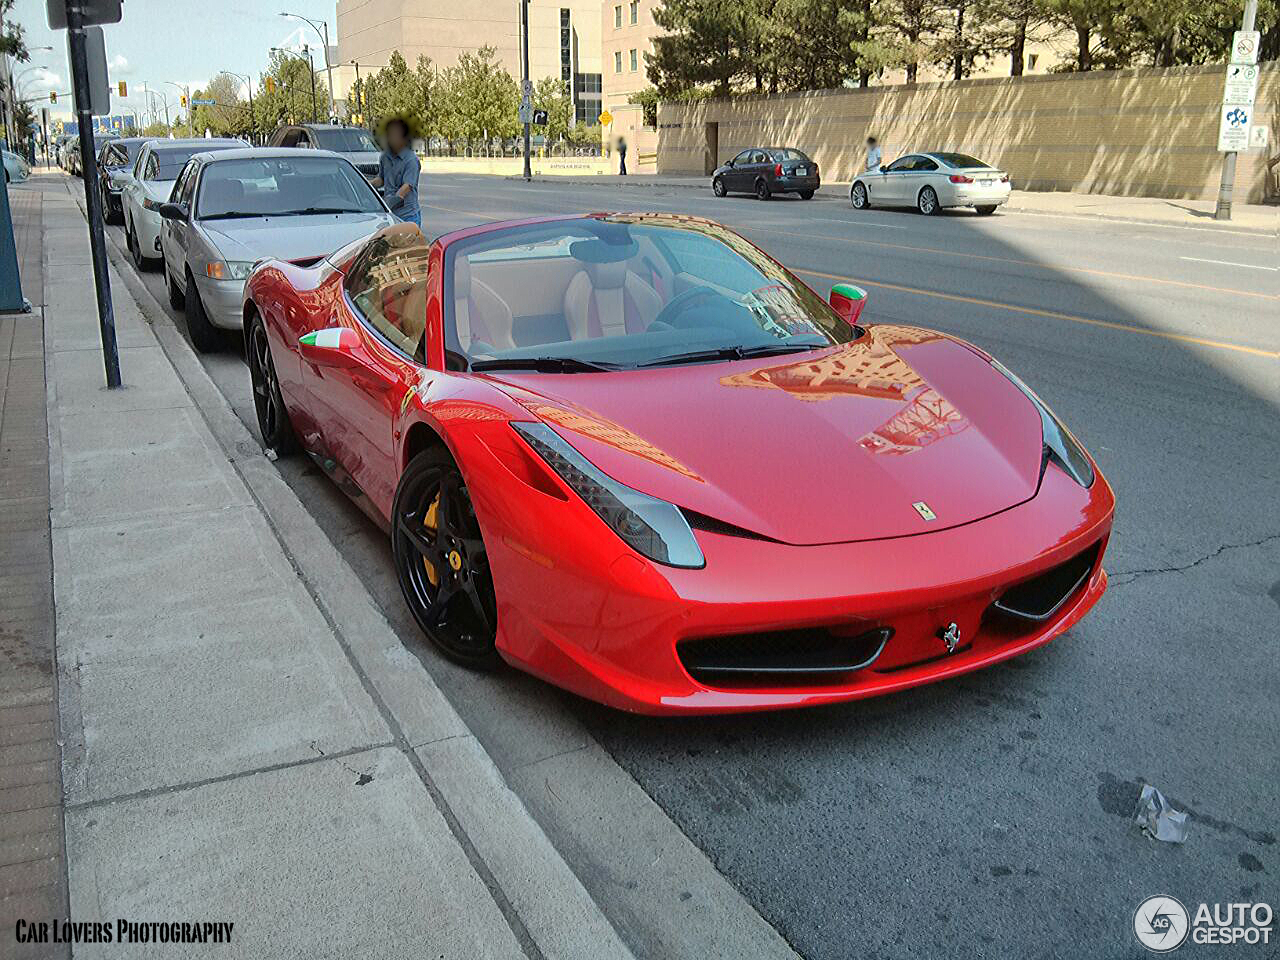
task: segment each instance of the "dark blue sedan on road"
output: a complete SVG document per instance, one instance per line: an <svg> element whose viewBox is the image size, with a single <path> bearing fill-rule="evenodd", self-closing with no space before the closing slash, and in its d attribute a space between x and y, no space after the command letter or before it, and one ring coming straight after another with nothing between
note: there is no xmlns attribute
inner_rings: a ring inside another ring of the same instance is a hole
<svg viewBox="0 0 1280 960"><path fill-rule="evenodd" d="M716 196L722 197L732 192L751 193L761 200L768 200L775 193L797 193L803 200L811 199L820 185L818 165L802 151L792 148L753 147L744 150L714 171L711 185Z"/></svg>

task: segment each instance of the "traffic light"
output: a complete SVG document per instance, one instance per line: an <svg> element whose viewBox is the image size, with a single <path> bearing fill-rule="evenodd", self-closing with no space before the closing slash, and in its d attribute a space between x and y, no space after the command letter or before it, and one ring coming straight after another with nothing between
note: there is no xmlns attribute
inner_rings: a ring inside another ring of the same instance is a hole
<svg viewBox="0 0 1280 960"><path fill-rule="evenodd" d="M180 96L180 103L183 108L187 108L187 96L184 94Z"/></svg>
<svg viewBox="0 0 1280 960"><path fill-rule="evenodd" d="M56 91L50 91L49 97L50 103L57 104L57 95Z"/></svg>
<svg viewBox="0 0 1280 960"><path fill-rule="evenodd" d="M118 93L119 97L124 98L128 96L127 91L127 85L125 81L118 81Z"/></svg>
<svg viewBox="0 0 1280 960"><path fill-rule="evenodd" d="M276 84L275 79L269 76L265 78L265 84L267 92L272 94L275 92Z"/></svg>

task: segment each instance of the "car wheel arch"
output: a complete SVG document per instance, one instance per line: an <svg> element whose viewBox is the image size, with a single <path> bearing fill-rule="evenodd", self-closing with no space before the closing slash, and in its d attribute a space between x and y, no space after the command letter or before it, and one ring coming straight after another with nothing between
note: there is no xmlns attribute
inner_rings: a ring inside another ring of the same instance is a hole
<svg viewBox="0 0 1280 960"><path fill-rule="evenodd" d="M444 449L457 463L457 458L438 427L424 420L418 419L413 422L404 433L404 440L402 445L400 466L402 471L417 456L433 448Z"/></svg>

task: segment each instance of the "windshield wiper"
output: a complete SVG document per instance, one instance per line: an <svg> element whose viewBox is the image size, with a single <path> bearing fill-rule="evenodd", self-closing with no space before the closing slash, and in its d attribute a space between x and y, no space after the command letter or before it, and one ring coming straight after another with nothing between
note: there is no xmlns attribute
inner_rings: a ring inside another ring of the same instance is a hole
<svg viewBox="0 0 1280 960"><path fill-rule="evenodd" d="M665 356L638 364L639 367L647 367L728 360L735 360L812 351L819 348L825 344L784 344L780 343L754 346L745 346L739 345L703 350Z"/></svg>
<svg viewBox="0 0 1280 960"><path fill-rule="evenodd" d="M304 209L288 211L286 215L334 214L349 213L360 213L373 212L354 208L324 207L309 207Z"/></svg>
<svg viewBox="0 0 1280 960"><path fill-rule="evenodd" d="M236 218L256 218L266 216L260 212L236 211L226 211L220 213L201 215L197 218L202 221L207 220L231 219Z"/></svg>
<svg viewBox="0 0 1280 960"><path fill-rule="evenodd" d="M622 365L601 361L590 361L572 357L547 357L500 358L472 361L471 371L498 370L502 369L521 370L532 370L538 372L563 373L588 372L605 372L620 369Z"/></svg>

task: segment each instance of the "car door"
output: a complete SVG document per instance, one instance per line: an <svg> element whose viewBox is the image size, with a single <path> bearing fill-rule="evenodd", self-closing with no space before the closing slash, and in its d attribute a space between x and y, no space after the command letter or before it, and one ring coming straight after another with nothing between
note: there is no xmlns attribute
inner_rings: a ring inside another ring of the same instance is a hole
<svg viewBox="0 0 1280 960"><path fill-rule="evenodd" d="M907 181L916 159L916 155L906 155L892 162L881 176L882 180L880 185L879 196L886 201L892 203L899 203L904 202L909 185ZM877 192L873 191L872 196L876 196Z"/></svg>
<svg viewBox="0 0 1280 960"><path fill-rule="evenodd" d="M936 182L939 166L937 162L928 156L918 155L904 180L907 189L903 200L908 203L915 204L921 190L927 185L933 186L937 195L942 196L942 192Z"/></svg>
<svg viewBox="0 0 1280 960"><path fill-rule="evenodd" d="M733 160L733 165L724 176L726 188L730 190L743 190L745 172L750 160L751 150L742 150Z"/></svg>
<svg viewBox="0 0 1280 960"><path fill-rule="evenodd" d="M128 183L124 192L122 205L125 209L126 224L130 229L138 208L141 203L140 193L142 189L141 182L143 173L152 153L151 145L147 143L140 152Z"/></svg>
<svg viewBox="0 0 1280 960"><path fill-rule="evenodd" d="M326 448L384 516L390 514L396 474L394 429L398 412L408 390L416 386L421 375L429 272L429 245L418 230L392 233L370 243L354 261L342 281L344 295L336 315L337 325L353 328L360 338L362 362L355 366L321 367L304 361L303 366L318 419L328 421L323 428Z"/></svg>
<svg viewBox="0 0 1280 960"><path fill-rule="evenodd" d="M187 162L174 185L171 197L172 202L187 205L188 218L180 220L161 218L162 253L171 276L178 279L179 284L184 283L185 270L191 245L192 217L194 213L195 187L198 179L200 164L193 158Z"/></svg>

